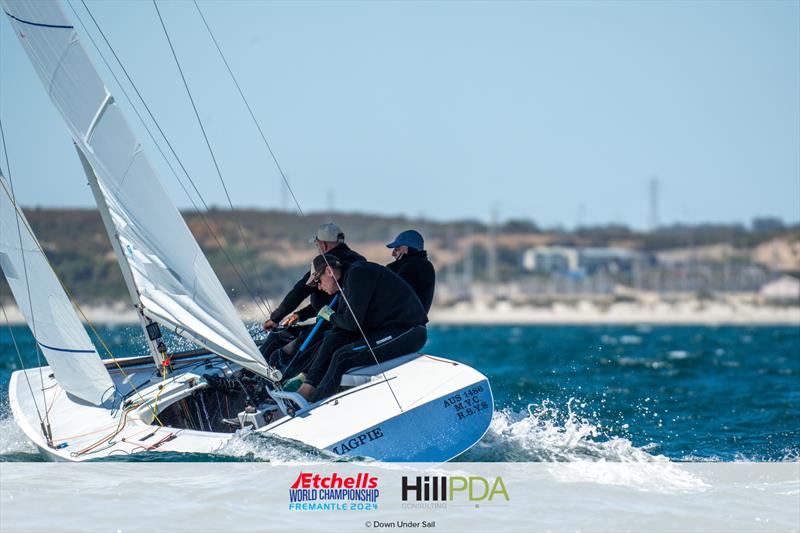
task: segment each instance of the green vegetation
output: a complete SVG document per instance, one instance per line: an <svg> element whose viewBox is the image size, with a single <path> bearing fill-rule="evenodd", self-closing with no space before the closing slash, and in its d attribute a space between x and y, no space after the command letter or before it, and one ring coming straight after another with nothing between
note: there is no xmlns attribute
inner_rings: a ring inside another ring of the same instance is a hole
<svg viewBox="0 0 800 533"><path fill-rule="evenodd" d="M471 239L475 277L481 280L486 274L488 225L474 220L440 222L354 213L316 213L303 217L290 212L273 211L213 209L205 213L185 212L184 217L224 285L234 298L248 296L244 283L258 296L277 295L287 290L306 268L306 258L310 251L308 240L319 224L333 219L346 230L348 242L359 248L363 245L385 243L400 231L413 227L425 234L428 249L440 269L449 262L463 262L467 240ZM513 279L523 272L520 259L522 252L537 243L583 246L614 246L650 252L678 248L725 243L741 248L749 248L778 237L793 240L800 238L800 226L787 227L779 220L763 217L753 221L751 229L739 224L674 225L651 232L640 232L621 225L582 227L572 232L540 228L531 220L515 219L498 225L498 273L501 280ZM127 299L127 291L97 210L83 209L37 209L26 210L26 215L56 271L69 290L82 302L97 302ZM0 298L10 297L4 278L0 283ZM247 242L242 242L239 224Z"/></svg>

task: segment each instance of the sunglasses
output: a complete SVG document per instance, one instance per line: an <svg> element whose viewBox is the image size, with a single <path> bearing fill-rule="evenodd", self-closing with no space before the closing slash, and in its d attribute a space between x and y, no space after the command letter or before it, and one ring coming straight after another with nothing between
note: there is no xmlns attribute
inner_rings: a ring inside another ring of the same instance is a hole
<svg viewBox="0 0 800 533"><path fill-rule="evenodd" d="M317 286L319 286L322 275L323 275L324 271L322 271L317 274L314 275L310 282L310 285Z"/></svg>

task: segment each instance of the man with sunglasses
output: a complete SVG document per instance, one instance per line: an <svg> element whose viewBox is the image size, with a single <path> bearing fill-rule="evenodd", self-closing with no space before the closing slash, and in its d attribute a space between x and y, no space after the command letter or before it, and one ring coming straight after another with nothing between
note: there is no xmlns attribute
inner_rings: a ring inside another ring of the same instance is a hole
<svg viewBox="0 0 800 533"><path fill-rule="evenodd" d="M328 254L314 258L308 280L331 296L342 292L335 309L325 305L317 315L330 323L332 327L315 351L304 384L297 390L303 397L312 402L320 400L336 392L343 374L352 368L381 362L420 350L427 340L426 324L428 320L424 307L412 288L399 276L384 266L368 262L344 264L335 256Z"/></svg>
<svg viewBox="0 0 800 533"><path fill-rule="evenodd" d="M315 284L308 284L309 275L307 271L296 283L263 325L263 330L271 332L261 346L261 352L272 366L280 369L286 378L290 378L301 372L307 361L307 357L295 357L312 326L294 326L295 323L307 320L313 317L325 306L331 302L332 296L318 289ZM337 224L330 222L321 225L309 243L316 245L320 253L332 255L344 265L366 260L363 256L349 248L345 242L345 234ZM305 353L310 354L323 336L319 334L315 343L307 347ZM301 309L296 310L306 298L310 298L310 303ZM276 332L272 331L279 325L287 328Z"/></svg>

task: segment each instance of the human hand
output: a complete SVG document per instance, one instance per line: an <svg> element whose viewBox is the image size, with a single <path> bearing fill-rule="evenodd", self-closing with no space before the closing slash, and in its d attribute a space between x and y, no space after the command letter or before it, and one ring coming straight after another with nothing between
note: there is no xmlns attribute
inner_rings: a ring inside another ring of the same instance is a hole
<svg viewBox="0 0 800 533"><path fill-rule="evenodd" d="M292 313L286 317L281 321L280 325L286 327L291 325L297 322L300 318L298 314L296 313Z"/></svg>
<svg viewBox="0 0 800 533"><path fill-rule="evenodd" d="M331 316L336 313L335 312L328 304L321 309L320 310L317 316L322 319L328 321L330 321Z"/></svg>
<svg viewBox="0 0 800 533"><path fill-rule="evenodd" d="M264 323L262 327L264 331L270 331L274 328L276 327L276 323L273 320L269 319L264 322Z"/></svg>

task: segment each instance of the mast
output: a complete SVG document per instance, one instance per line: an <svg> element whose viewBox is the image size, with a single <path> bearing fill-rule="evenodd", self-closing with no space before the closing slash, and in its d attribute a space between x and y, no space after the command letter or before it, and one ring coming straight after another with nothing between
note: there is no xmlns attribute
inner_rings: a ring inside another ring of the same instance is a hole
<svg viewBox="0 0 800 533"><path fill-rule="evenodd" d="M130 266L127 261L119 239L119 236L112 221L108 206L102 193L95 172L76 143L75 147L92 191L102 220L121 270L126 287L136 310L140 325L144 331L150 353L154 360L157 370L161 373L164 367L166 349L164 343L160 340L161 336L157 324L144 315L143 308Z"/></svg>
<svg viewBox="0 0 800 533"><path fill-rule="evenodd" d="M56 2L21 0L0 0L13 27L51 99L63 118L77 148L132 299L139 311L155 361L160 367L165 350L161 341L159 324L223 357L271 380L279 379L277 371L268 365L237 313L228 295L177 208L171 201L140 143L91 61L73 26Z"/></svg>

